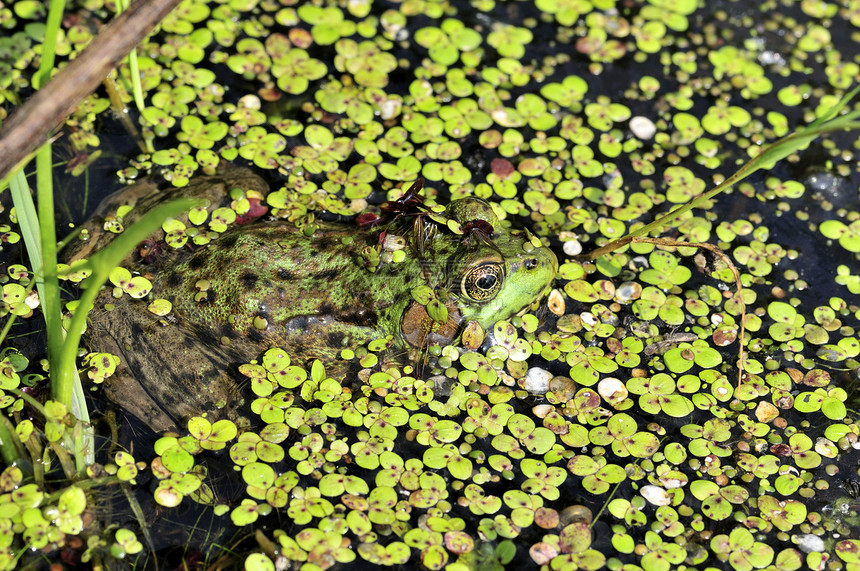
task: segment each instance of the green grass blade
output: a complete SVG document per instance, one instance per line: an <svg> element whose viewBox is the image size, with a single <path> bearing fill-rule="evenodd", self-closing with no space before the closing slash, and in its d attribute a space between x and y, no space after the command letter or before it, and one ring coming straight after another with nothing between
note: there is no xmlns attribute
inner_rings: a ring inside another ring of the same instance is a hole
<svg viewBox="0 0 860 571"><path fill-rule="evenodd" d="M23 171L20 169L15 172L10 181L10 189L23 240L27 249L31 264L31 269L36 274L37 268L41 271L42 260L38 226L38 218L33 200Z"/></svg>
<svg viewBox="0 0 860 571"><path fill-rule="evenodd" d="M696 207L731 188L758 170L770 168L777 162L795 152L804 148L819 136L830 132L860 129L860 110L856 110L837 116L853 99L860 90L860 85L853 89L835 105L824 112L822 116L807 127L799 129L764 148L761 153L751 159L727 179L712 189L697 196L686 203L646 225L583 256L584 259L593 260L627 245L637 238L644 236L672 225L677 218Z"/></svg>
<svg viewBox="0 0 860 571"><path fill-rule="evenodd" d="M6 466L10 466L15 465L19 467L28 475L32 475L32 464L22 443L14 427L9 419L6 415L0 414L0 456Z"/></svg>
<svg viewBox="0 0 860 571"><path fill-rule="evenodd" d="M60 323L59 306L59 290L58 285L52 292L50 286L46 288L44 253L43 255L44 238L36 208L25 177L22 170L18 170L10 182L10 188L22 236L30 263L30 267L33 273L36 287L48 331L48 353L52 368L56 365L51 356L51 350L56 351L54 358L59 354L59 349L62 343L61 332L51 331L52 327L56 327ZM53 280L49 280L56 284L56 252L54 248L53 257ZM53 221L52 199L48 199L45 208L50 207L52 212L49 217ZM58 311L55 320L48 313L52 311ZM50 226L53 231L53 222Z"/></svg>
<svg viewBox="0 0 860 571"><path fill-rule="evenodd" d="M145 107L145 103L142 86L136 48L132 48L127 57L127 63L129 70L134 101L139 113L143 111ZM121 11L127 9L131 0L120 0L119 4ZM154 152L151 139L145 139L146 150L150 153Z"/></svg>
<svg viewBox="0 0 860 571"><path fill-rule="evenodd" d="M36 221L40 237L41 269L32 268L42 278L37 281L37 286L41 283L39 294L46 326L48 352L51 369L55 371L59 364L58 360L63 339L60 290L56 271L57 261L56 232L55 232L52 169L51 158L52 146L50 143L41 147L36 157L36 164L38 217ZM73 401L60 401L71 409ZM55 388L54 397L58 396Z"/></svg>
<svg viewBox="0 0 860 571"><path fill-rule="evenodd" d="M810 124L808 128L814 128L836 117L841 110L844 109L857 94L860 90L860 85L857 85L849 92L835 105L823 112L822 116L817 119ZM857 110L846 115L857 114Z"/></svg>
<svg viewBox="0 0 860 571"><path fill-rule="evenodd" d="M65 6L64 0L50 0L48 17L46 21L45 38L42 48L42 54L38 72L33 77L33 84L34 88L39 89L50 79L54 64L57 38L60 27Z"/></svg>
<svg viewBox="0 0 860 571"><path fill-rule="evenodd" d="M102 285L108 280L109 274L133 248L160 226L166 218L179 214L201 204L199 199L182 199L160 206L147 213L119 236L107 247L90 258L85 266L93 272L82 285L84 289L77 309L72 319L62 348L58 376L55 381L59 383L62 398L71 398L72 384L71 373L76 370L76 362L77 352L88 314Z"/></svg>
<svg viewBox="0 0 860 571"><path fill-rule="evenodd" d="M50 143L37 152L37 179L40 185L39 194L39 215L33 202L31 194L22 170L17 171L10 182L10 188L18 217L19 225L28 255L45 322L48 341L48 356L52 374L52 392L57 390L56 378L61 366L58 360L63 346L63 334L61 312L62 301L56 271L57 264L56 260L57 252L53 219L53 204ZM72 369L71 382L75 385L66 401L62 401L80 422L89 423L89 418L84 395L76 369ZM91 432L83 434L73 448L79 471L94 460L93 438ZM40 216L45 223L40 225ZM11 319L7 326L11 327Z"/></svg>

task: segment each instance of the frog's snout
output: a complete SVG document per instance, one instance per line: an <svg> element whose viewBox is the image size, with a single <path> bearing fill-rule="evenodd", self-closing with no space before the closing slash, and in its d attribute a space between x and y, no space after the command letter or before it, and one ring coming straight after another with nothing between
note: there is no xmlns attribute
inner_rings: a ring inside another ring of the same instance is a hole
<svg viewBox="0 0 860 571"><path fill-rule="evenodd" d="M547 276L547 283L553 281L558 269L558 260L555 254L547 248L542 248L534 251L532 256L526 259L522 262L524 268L530 272L539 271Z"/></svg>
<svg viewBox="0 0 860 571"><path fill-rule="evenodd" d="M541 297L549 290L558 270L558 261L556 255L547 248L539 248L529 252L528 257L521 258L516 265L512 268L513 272L519 274L517 290L522 295Z"/></svg>

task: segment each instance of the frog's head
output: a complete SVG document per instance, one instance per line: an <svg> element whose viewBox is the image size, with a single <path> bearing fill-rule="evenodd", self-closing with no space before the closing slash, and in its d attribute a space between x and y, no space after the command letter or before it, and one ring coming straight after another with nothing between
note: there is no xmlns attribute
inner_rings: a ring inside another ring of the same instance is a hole
<svg viewBox="0 0 860 571"><path fill-rule="evenodd" d="M475 197L452 201L446 211L448 217L460 223L461 227L471 228L472 235L464 235L464 245L458 249L455 263L449 265L450 292L458 300L464 321L477 321L485 329L500 319L506 319L519 312L544 295L550 287L558 268L557 257L527 230L511 230L503 226L489 204Z"/></svg>

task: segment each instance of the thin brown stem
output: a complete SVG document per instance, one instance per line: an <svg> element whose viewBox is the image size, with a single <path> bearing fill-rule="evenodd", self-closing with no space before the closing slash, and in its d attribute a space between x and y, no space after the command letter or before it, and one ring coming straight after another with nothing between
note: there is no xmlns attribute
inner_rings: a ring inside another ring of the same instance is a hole
<svg viewBox="0 0 860 571"><path fill-rule="evenodd" d="M694 243L678 241L664 238L635 237L630 240L637 243L647 243L661 246L674 247L691 247L707 249L715 255L721 258L733 274L737 290L736 294L741 312L740 318L739 345L738 376L738 388L741 384L743 375L744 352L745 340L745 322L746 312L745 303L743 299L743 289L739 273L737 269L725 252L713 244L698 242Z"/></svg>

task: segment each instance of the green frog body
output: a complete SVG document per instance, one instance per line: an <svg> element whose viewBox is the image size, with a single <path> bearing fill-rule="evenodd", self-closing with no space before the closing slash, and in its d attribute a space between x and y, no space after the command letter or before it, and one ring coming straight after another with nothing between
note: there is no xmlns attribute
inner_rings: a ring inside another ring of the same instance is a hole
<svg viewBox="0 0 860 571"><path fill-rule="evenodd" d="M235 365L255 359L271 347L282 347L300 366L320 358L330 373L343 374L349 372L341 351L383 338L396 354L420 351L430 344L451 342L465 323L474 322L485 329L531 305L546 292L557 270L556 256L526 232L505 228L488 204L478 199L460 199L436 214L422 207L409 216L395 214L391 223L362 228L351 222L318 222L301 230L288 220L264 220L230 227L203 247L173 249L163 245L147 264L138 263L133 269L151 280L152 290L143 300L117 295L107 287L98 297L86 340L91 351L115 354L121 358L115 374L107 383L108 396L158 431L175 428L189 417L206 411L212 417L233 416L250 391L235 370ZM166 193L132 187L123 194L138 203L132 211L144 212L161 202L180 196L201 197L216 205L235 187L265 191L265 183L247 171L232 168L226 175L194 178L189 187ZM170 312L157 316L148 308L155 299L170 301ZM93 238L86 250L99 250L110 240L110 236Z"/></svg>

